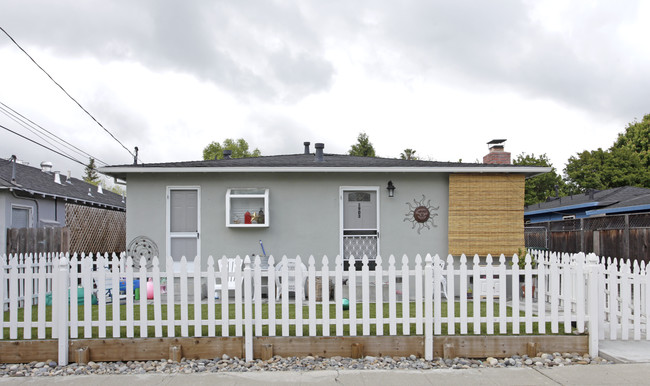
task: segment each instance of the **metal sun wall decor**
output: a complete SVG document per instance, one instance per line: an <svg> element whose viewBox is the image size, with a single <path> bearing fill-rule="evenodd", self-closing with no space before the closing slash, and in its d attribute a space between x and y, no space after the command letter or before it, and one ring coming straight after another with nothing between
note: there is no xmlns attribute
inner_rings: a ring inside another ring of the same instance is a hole
<svg viewBox="0 0 650 386"><path fill-rule="evenodd" d="M406 218L402 221L410 221L412 224L412 229L416 228L419 235L423 228L431 229L431 227L437 227L433 219L439 214L432 212L438 210L440 206L436 207L431 205L431 200L426 200L425 195L422 195L422 200L418 201L414 198L413 201L414 205L409 202L405 203L409 206L409 212L405 214Z"/></svg>

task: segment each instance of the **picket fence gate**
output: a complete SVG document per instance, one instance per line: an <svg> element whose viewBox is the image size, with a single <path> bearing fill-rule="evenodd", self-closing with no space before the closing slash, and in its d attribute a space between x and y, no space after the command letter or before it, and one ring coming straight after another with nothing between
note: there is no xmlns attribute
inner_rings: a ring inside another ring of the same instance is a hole
<svg viewBox="0 0 650 386"><path fill-rule="evenodd" d="M99 338L235 336L244 338L246 360L253 359L253 336L423 335L425 359L433 359L433 336L461 334L537 334L599 331L589 336L590 355L598 355L598 337L604 337L605 327L632 328L634 339L640 339L641 331L650 339L645 316L650 304L650 290L644 265L627 274L627 263L620 263L621 270L616 270L594 255L545 253L533 251L520 269L518 256L467 260L466 256L441 258L437 255L402 257L400 265L393 255L385 260L378 256L371 272L367 257L361 258L361 270L351 263L346 271L339 255L332 266L325 255L318 266L312 255L307 260L282 258L280 271L272 255L267 259L236 256L235 270L217 268L230 266L225 255L219 265L211 255L205 262L199 257L190 262L184 257L178 262L171 258L134 261L130 256L48 254L3 256L0 272L0 297L3 301L3 316L0 320L0 339L43 339L49 336L59 341L59 363L67 363L68 338ZM145 290L140 291L140 299L134 299L134 286L149 282L153 295L149 300ZM222 296L215 300L213 283L224 283ZM280 277L279 297L276 301L276 277ZM349 299L349 310L344 310L344 295ZM234 289L228 289L229 278L234 278ZM446 282L447 296L444 300L442 282ZM96 299L97 307L87 307ZM527 289L522 293L519 282ZM335 296L330 299L331 285ZM120 285L125 290L120 298ZM46 306L51 297L53 306Z"/></svg>

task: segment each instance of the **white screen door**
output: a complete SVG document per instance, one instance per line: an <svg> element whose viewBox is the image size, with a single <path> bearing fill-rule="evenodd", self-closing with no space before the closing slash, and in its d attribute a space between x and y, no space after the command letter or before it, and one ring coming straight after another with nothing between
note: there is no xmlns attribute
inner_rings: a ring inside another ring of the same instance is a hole
<svg viewBox="0 0 650 386"><path fill-rule="evenodd" d="M183 255L191 262L200 252L199 242L200 234L200 215L199 200L200 196L198 188L168 188L167 203L168 201L168 222L167 226L168 232L168 254L178 261Z"/></svg>
<svg viewBox="0 0 650 386"><path fill-rule="evenodd" d="M342 242L344 261L346 262L352 256L359 260L365 255L371 260L375 259L379 252L378 236L379 238L378 217L377 190L343 190L342 198Z"/></svg>

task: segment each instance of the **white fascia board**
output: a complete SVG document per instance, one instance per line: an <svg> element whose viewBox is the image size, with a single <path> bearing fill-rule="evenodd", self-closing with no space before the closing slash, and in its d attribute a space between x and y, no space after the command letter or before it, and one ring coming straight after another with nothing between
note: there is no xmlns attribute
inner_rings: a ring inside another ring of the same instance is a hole
<svg viewBox="0 0 650 386"><path fill-rule="evenodd" d="M44 198L50 197L53 199L62 199L65 201L72 201L81 202L85 204L93 204L90 206L103 206L107 208L111 208L115 209L119 211L126 211L126 207L119 207L111 204L107 204L96 201L90 201L90 200L67 196L58 195L50 193L46 193L30 189L26 189L12 188L22 191L26 192L33 195L40 195Z"/></svg>
<svg viewBox="0 0 650 386"><path fill-rule="evenodd" d="M330 167L105 167L97 169L100 173L109 174L163 173L262 173L266 172L273 173L281 172L286 173L294 172L299 173L330 173L335 172L358 173L385 173L389 172L400 173L509 173L526 174L532 176L552 171L550 167L486 167L476 166L464 167L442 166L440 167Z"/></svg>

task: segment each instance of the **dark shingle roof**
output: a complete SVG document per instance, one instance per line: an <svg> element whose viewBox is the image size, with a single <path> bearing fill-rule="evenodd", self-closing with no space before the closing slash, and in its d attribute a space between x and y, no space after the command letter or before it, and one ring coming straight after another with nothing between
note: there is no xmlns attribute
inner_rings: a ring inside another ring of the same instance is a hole
<svg viewBox="0 0 650 386"><path fill-rule="evenodd" d="M646 189L648 192L644 194L625 200L609 206L608 208L619 208L632 206L645 205L650 205L650 189Z"/></svg>
<svg viewBox="0 0 650 386"><path fill-rule="evenodd" d="M591 203L597 204L592 207L624 207L636 205L642 205L644 201L636 201L637 198L650 196L650 189L628 186L598 191L593 191L593 198L591 198L589 192L581 194L556 198L550 198L549 201L525 207L525 212L531 212L548 209L559 209L565 207L569 207L577 205L585 205Z"/></svg>
<svg viewBox="0 0 650 386"><path fill-rule="evenodd" d="M114 165L107 168L162 168L189 167L193 168L208 167L221 167L225 168L234 167L262 167L266 168L273 167L285 167L306 168L310 167L333 168L342 167L365 168L379 167L383 168L400 167L416 168L421 167L470 167L501 168L506 167L523 168L528 166L468 163L394 159L395 158L365 157L335 154L324 154L324 162L316 162L313 154L295 154L291 155L278 155L244 158L198 161L189 161L158 163Z"/></svg>
<svg viewBox="0 0 650 386"><path fill-rule="evenodd" d="M12 162L7 162L10 160L0 159L0 189L7 189L12 188L18 191L23 191L32 194L43 194L73 200L82 201L78 203L90 205L111 207L114 209L125 209L125 204L122 200L122 196L105 189L102 194L97 192L97 187L82 180L71 178L69 184L67 177L62 175L60 176L61 184L54 183L54 173L44 172L41 169L17 163L15 166L16 170L16 184L11 184L12 168ZM89 189L91 189L92 196L88 195Z"/></svg>
<svg viewBox="0 0 650 386"><path fill-rule="evenodd" d="M403 172L488 172L521 173L527 176L532 176L548 172L550 168L519 165L488 164L413 160L373 157L364 157L336 154L324 154L324 161L317 162L313 153L307 154L277 155L245 158L157 163L116 165L99 168L101 172L126 181L129 174L179 172L253 172L364 172L368 171L377 172L388 172L393 170Z"/></svg>

